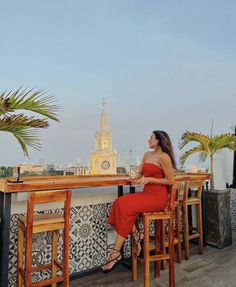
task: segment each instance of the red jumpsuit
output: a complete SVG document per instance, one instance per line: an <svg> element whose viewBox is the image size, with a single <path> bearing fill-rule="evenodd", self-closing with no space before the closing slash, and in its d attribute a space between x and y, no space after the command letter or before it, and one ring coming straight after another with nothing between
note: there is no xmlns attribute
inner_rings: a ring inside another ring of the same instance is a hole
<svg viewBox="0 0 236 287"><path fill-rule="evenodd" d="M168 201L168 194L166 185L152 184L145 184L143 192L131 194L127 194L116 199L113 204L108 220L108 223L112 225L118 234L123 237L127 237L131 233L133 225L135 224L137 217L139 213L146 212L159 211L164 210L167 205ZM164 178L164 173L162 169L158 166L152 163L144 163L143 166L142 173L145 177L160 178Z"/></svg>

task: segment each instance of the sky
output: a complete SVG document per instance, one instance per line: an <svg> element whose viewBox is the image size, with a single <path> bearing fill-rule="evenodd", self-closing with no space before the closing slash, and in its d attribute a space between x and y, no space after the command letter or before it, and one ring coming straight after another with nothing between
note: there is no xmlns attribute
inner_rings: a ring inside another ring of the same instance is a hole
<svg viewBox="0 0 236 287"><path fill-rule="evenodd" d="M76 0L64 1L60 0L40 1L24 0L1 1L0 8L1 13L0 22L0 93L21 87L45 90L54 95L61 109L59 113L60 123L50 122L50 128L41 131L42 152L29 149L29 158L25 157L17 142L10 134L0 133L0 165L13 165L24 162L65 163L79 161L86 164L89 160L89 155L95 146L95 133L99 126L102 98L106 99L106 109L109 119L109 125L113 138L113 146L119 155L120 159L127 160L129 148L133 150L132 156L134 161L142 156L144 151L148 150L148 140L153 130L159 129L167 131L172 140L177 160L183 151L179 151L178 144L183 133L187 130L209 134L214 120L213 134L232 132L232 128L235 124L236 92L236 39L235 34L236 20L235 16L236 1L202 0L150 0L146 1L136 0ZM197 161L194 157L188 163Z"/></svg>

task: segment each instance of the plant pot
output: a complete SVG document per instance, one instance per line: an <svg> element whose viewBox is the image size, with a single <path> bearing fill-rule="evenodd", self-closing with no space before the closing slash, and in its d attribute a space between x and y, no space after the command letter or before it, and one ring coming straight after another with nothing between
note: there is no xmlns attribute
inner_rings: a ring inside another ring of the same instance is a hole
<svg viewBox="0 0 236 287"><path fill-rule="evenodd" d="M232 245L232 233L231 229L230 206L230 192L227 190L212 190L204 192L205 205L206 211L205 209L206 223L206 230L207 244L215 246L221 249L226 247Z"/></svg>

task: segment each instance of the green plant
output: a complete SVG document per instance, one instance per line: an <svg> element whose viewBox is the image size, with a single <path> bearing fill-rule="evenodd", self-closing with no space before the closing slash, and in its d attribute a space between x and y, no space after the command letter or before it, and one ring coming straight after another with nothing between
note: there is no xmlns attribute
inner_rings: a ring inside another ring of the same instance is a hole
<svg viewBox="0 0 236 287"><path fill-rule="evenodd" d="M54 103L55 97L49 95L44 91L35 91L31 89L26 89L20 88L15 91L6 91L0 94L0 132L9 132L16 138L20 145L25 155L28 156L28 147L31 147L40 151L41 147L38 130L43 128L47 128L49 125L48 119L59 121L56 114L58 110L57 106ZM40 118L33 116L24 114L29 111L35 113L44 117L45 118ZM24 110L24 113L20 112Z"/></svg>
<svg viewBox="0 0 236 287"><path fill-rule="evenodd" d="M200 153L199 159L203 162L209 157L210 159L210 170L211 178L210 185L211 189L214 189L214 157L215 153L225 148L235 152L236 148L236 136L229 133L220 135L210 136L199 133L186 131L182 136L181 141L180 149L181 149L191 142L195 142L198 146L193 147L185 152L180 158L180 162L182 166L183 166L187 158L191 155L196 153Z"/></svg>
<svg viewBox="0 0 236 287"><path fill-rule="evenodd" d="M12 176L13 172L13 168L12 167L8 167L2 166L0 168L0 177L8 177Z"/></svg>

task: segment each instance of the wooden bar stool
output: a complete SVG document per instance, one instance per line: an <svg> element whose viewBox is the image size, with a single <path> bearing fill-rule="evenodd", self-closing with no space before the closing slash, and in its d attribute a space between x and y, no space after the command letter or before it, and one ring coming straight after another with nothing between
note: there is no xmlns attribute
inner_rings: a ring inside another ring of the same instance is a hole
<svg viewBox="0 0 236 287"><path fill-rule="evenodd" d="M202 216L202 203L201 205L202 189L203 181L186 181L184 187L184 191L182 203L183 207L183 228L185 255L185 259L189 259L189 241L192 239L197 238L198 242L199 250L199 254L203 254L203 239ZM198 226L190 226L189 223L189 208L190 206L192 212L193 210L193 206L197 207L196 208L196 225Z"/></svg>
<svg viewBox="0 0 236 287"><path fill-rule="evenodd" d="M69 287L69 241L70 219L71 191L67 190L62 191L44 192L33 192L29 193L27 207L27 216L19 218L18 229L18 250L17 254L18 258L17 263L17 287L21 287L23 282L25 287L37 287L50 285L56 287L58 282L63 282L64 287ZM44 232L48 232L52 231L52 244L51 263L39 266L32 267L32 244L33 234ZM64 214L46 214L34 215L34 208L36 204L52 203L53 202L64 202ZM32 283L32 273L44 270L47 269L51 269L51 278L43 281ZM58 237L58 232L61 228L63 231L63 261L61 264L57 259ZM57 275L57 269L62 270L62 275ZM25 240L25 260L23 254L24 244L24 238ZM22 264L24 260L25 264Z"/></svg>
<svg viewBox="0 0 236 287"><path fill-rule="evenodd" d="M135 281L137 280L137 262L139 261L144 264L144 287L150 287L150 262L155 262L155 278L159 275L160 270L159 265L159 261L165 260L169 260L169 287L175 287L174 262L174 234L173 219L174 205L176 194L180 188L180 184L176 183L171 189L170 187L168 208L164 211L158 212L146 212L141 214L143 222L144 234L143 254L143 258L137 257L137 250L135 241L132 236L132 280ZM166 253L164 245L165 235L162 228L157 227L163 226L163 222L168 221L168 238L169 244L168 253ZM154 247L150 243L150 225L151 220L155 222L155 238ZM149 254L154 251L155 254Z"/></svg>

